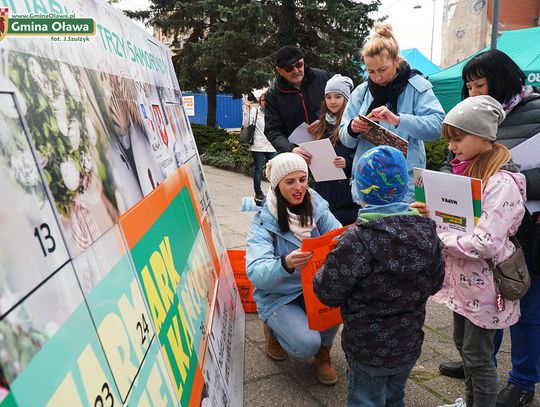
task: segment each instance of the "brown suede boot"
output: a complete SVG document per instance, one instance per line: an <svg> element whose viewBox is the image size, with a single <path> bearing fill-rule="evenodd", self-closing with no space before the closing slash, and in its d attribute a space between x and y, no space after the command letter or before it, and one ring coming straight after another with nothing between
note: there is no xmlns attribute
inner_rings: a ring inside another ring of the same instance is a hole
<svg viewBox="0 0 540 407"><path fill-rule="evenodd" d="M314 357L314 362L317 372L317 378L320 383L324 385L331 386L336 385L338 378L337 373L335 369L332 365L330 355L330 351L331 347L326 347L322 346Z"/></svg>
<svg viewBox="0 0 540 407"><path fill-rule="evenodd" d="M266 324L263 324L263 328L266 341L265 346L266 352L269 357L274 360L278 361L282 361L288 358L288 354L286 352L281 346L277 339L275 338Z"/></svg>

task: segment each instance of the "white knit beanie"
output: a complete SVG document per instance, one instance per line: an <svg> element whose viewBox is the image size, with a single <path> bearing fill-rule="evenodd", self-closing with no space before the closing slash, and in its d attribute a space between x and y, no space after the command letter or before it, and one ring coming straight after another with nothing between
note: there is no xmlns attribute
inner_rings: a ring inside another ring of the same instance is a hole
<svg viewBox="0 0 540 407"><path fill-rule="evenodd" d="M308 167L306 161L298 154L288 152L286 153L282 153L267 162L266 169L266 176L270 182L272 189L275 189L282 179L289 174L295 171L302 171L308 174Z"/></svg>
<svg viewBox="0 0 540 407"><path fill-rule="evenodd" d="M468 97L456 105L446 116L443 122L466 132L491 141L495 141L499 124L503 121L506 115L500 103L489 95L481 95L480 96Z"/></svg>
<svg viewBox="0 0 540 407"><path fill-rule="evenodd" d="M337 93L342 95L348 100L353 87L353 81L349 77L340 75L341 74L336 74L328 80L325 89L325 95L329 93Z"/></svg>

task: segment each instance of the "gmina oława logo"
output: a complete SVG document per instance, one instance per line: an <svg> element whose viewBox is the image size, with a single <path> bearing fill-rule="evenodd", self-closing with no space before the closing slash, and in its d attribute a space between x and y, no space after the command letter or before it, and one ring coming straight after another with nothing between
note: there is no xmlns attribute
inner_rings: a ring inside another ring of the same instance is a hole
<svg viewBox="0 0 540 407"><path fill-rule="evenodd" d="M0 8L0 42L7 36L51 36L54 41L56 36L74 37L70 40L87 41L89 38L75 39L78 37L86 37L95 35L96 31L96 26L95 21L91 18L76 18L74 14L58 14L54 13L44 14L18 14L8 18L9 12L9 8Z"/></svg>

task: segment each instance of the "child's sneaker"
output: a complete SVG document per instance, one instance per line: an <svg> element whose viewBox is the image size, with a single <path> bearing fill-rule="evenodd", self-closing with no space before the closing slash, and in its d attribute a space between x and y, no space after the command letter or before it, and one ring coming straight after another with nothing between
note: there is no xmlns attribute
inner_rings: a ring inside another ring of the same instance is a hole
<svg viewBox="0 0 540 407"><path fill-rule="evenodd" d="M437 407L466 407L466 403L464 399L462 398L457 398L453 404L447 404L439 406Z"/></svg>

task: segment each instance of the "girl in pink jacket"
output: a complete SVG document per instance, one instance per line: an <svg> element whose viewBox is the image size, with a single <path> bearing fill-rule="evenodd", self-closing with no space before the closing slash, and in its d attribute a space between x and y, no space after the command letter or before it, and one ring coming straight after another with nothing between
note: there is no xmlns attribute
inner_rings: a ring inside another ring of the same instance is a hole
<svg viewBox="0 0 540 407"><path fill-rule="evenodd" d="M465 372L466 400L458 399L451 406L462 407L467 406L495 407L497 398L497 376L493 356L494 350L493 339L497 330L514 324L519 319L519 301L511 301L500 297L495 286L492 272L485 259L492 259L495 265L513 255L515 248L508 238L516 233L525 212L525 178L511 161L508 149L495 142L498 125L506 117L502 106L490 96L478 96L467 98L450 111L443 122L442 136L449 140L449 149L457 157L451 162L453 173L481 179L483 187L482 202L482 214L472 234L459 236L451 232L440 232L439 236L445 246L444 251L446 264L445 279L442 289L432 298L436 302L447 305L454 313L454 339L456 347L462 357Z"/></svg>

